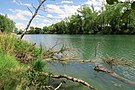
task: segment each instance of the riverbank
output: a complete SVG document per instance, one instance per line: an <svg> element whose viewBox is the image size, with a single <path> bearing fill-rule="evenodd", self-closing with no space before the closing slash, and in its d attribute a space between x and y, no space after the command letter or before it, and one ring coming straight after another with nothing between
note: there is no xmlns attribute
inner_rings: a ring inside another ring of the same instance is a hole
<svg viewBox="0 0 135 90"><path fill-rule="evenodd" d="M43 70L46 65L43 63L46 63L40 60L46 54L44 50L42 48L38 48L34 46L34 44L26 42L26 41L21 40L16 36L11 34L1 33L0 36L0 72L0 89L9 90L23 90L28 89L28 90L33 88L34 86L35 90L37 88L42 88L45 84L47 77L43 77L39 76L40 74ZM48 72L47 69L46 72ZM40 81L41 78L42 81ZM39 79L40 82L38 82ZM38 84L41 83L42 82L42 84ZM35 83L33 82L36 81ZM34 75L36 76L33 76Z"/></svg>

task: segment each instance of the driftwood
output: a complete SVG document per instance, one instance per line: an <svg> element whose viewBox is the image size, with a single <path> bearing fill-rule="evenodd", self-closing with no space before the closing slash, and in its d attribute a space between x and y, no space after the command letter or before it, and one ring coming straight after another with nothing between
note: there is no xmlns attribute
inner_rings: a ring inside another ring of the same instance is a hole
<svg viewBox="0 0 135 90"><path fill-rule="evenodd" d="M121 76L110 70L102 66L96 66L94 69L94 70L104 72L119 80L123 82L128 84L135 85L135 82L132 81Z"/></svg>
<svg viewBox="0 0 135 90"><path fill-rule="evenodd" d="M50 77L60 79L60 78L64 78L71 81L76 82L77 82L86 86L90 88L90 89L97 90L95 88L86 82L80 79L76 78L66 75L50 75Z"/></svg>
<svg viewBox="0 0 135 90"><path fill-rule="evenodd" d="M47 59L44 61L51 62L68 62L66 63L75 62L83 63L90 62L96 62L96 60L57 60Z"/></svg>
<svg viewBox="0 0 135 90"><path fill-rule="evenodd" d="M62 83L61 83L53 90L57 90L61 87Z"/></svg>

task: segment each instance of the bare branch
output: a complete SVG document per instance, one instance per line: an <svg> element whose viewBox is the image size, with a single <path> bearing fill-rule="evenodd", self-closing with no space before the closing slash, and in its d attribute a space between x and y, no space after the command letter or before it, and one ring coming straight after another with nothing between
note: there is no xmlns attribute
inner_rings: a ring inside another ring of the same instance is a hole
<svg viewBox="0 0 135 90"><path fill-rule="evenodd" d="M54 90L55 88L51 86L45 86L45 88L47 88L49 90Z"/></svg>
<svg viewBox="0 0 135 90"><path fill-rule="evenodd" d="M41 2L41 0L38 0L39 5Z"/></svg>
<svg viewBox="0 0 135 90"><path fill-rule="evenodd" d="M28 7L26 8L31 12L32 16L33 14L32 10Z"/></svg>
<svg viewBox="0 0 135 90"><path fill-rule="evenodd" d="M31 18L28 23L25 29L20 38L21 40L27 31L31 23L35 17L37 15L38 11L42 5L46 0L42 0L40 4L39 4Z"/></svg>
<svg viewBox="0 0 135 90"><path fill-rule="evenodd" d="M36 10L36 8L32 3L32 7Z"/></svg>
<svg viewBox="0 0 135 90"><path fill-rule="evenodd" d="M54 46L49 49L49 51L55 48L58 44L58 40L57 40Z"/></svg>
<svg viewBox="0 0 135 90"><path fill-rule="evenodd" d="M61 83L53 90L57 90L61 87L62 83L61 81Z"/></svg>
<svg viewBox="0 0 135 90"><path fill-rule="evenodd" d="M51 75L50 77L58 79L63 78L64 78L71 81L76 82L77 82L86 86L90 88L90 89L97 90L95 88L86 82L80 79L76 78L66 75Z"/></svg>

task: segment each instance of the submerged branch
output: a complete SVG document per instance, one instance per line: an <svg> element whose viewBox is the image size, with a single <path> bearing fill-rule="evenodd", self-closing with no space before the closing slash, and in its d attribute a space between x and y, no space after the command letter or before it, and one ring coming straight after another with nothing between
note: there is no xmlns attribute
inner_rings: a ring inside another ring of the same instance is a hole
<svg viewBox="0 0 135 90"><path fill-rule="evenodd" d="M96 62L96 60L57 60L47 59L44 61L51 62L68 62L66 63L75 62L83 63L90 62Z"/></svg>
<svg viewBox="0 0 135 90"><path fill-rule="evenodd" d="M94 70L104 72L119 80L123 82L128 84L135 85L135 82L129 80L121 76L110 70L105 67L101 66L96 66L94 69Z"/></svg>
<svg viewBox="0 0 135 90"><path fill-rule="evenodd" d="M64 78L71 81L76 82L77 82L86 86L90 88L90 89L97 90L95 88L86 82L80 79L76 78L66 75L52 75L49 77L60 79L60 78Z"/></svg>
<svg viewBox="0 0 135 90"><path fill-rule="evenodd" d="M57 90L61 87L62 83L61 83L53 90Z"/></svg>

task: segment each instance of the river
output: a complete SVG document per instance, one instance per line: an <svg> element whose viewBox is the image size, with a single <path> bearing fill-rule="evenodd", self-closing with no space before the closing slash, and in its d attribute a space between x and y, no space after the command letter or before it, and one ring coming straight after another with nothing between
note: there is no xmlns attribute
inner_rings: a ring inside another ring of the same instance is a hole
<svg viewBox="0 0 135 90"><path fill-rule="evenodd" d="M113 57L117 57L124 58L131 60L135 60L135 36L131 35L132 36L126 35L67 35L43 34L40 34L36 35L26 35L25 34L24 39L32 43L37 43L35 44L39 47L41 44L42 46L42 47L47 49L53 47L57 42L57 47L56 45L55 49L58 49L62 47L63 45L69 48L75 49L74 51L70 52L70 53L79 55L78 56L77 59L91 60L95 59L97 60L101 60L102 57L106 57L108 55ZM115 78L114 78L107 74L102 72L98 72L93 70L95 65L95 63L79 63L75 62L69 63L60 63L56 62L58 63L49 63L48 65L48 69L52 72L56 74L64 74L71 75L71 76L79 78L87 82L99 90L135 90L135 86L127 84ZM114 67L112 70L116 72L118 74L130 80L135 81L135 76L134 72L135 72L134 68L130 67L121 66L117 67ZM79 84L70 82L66 82L68 83L62 85L62 88L65 90L89 90L89 88Z"/></svg>

